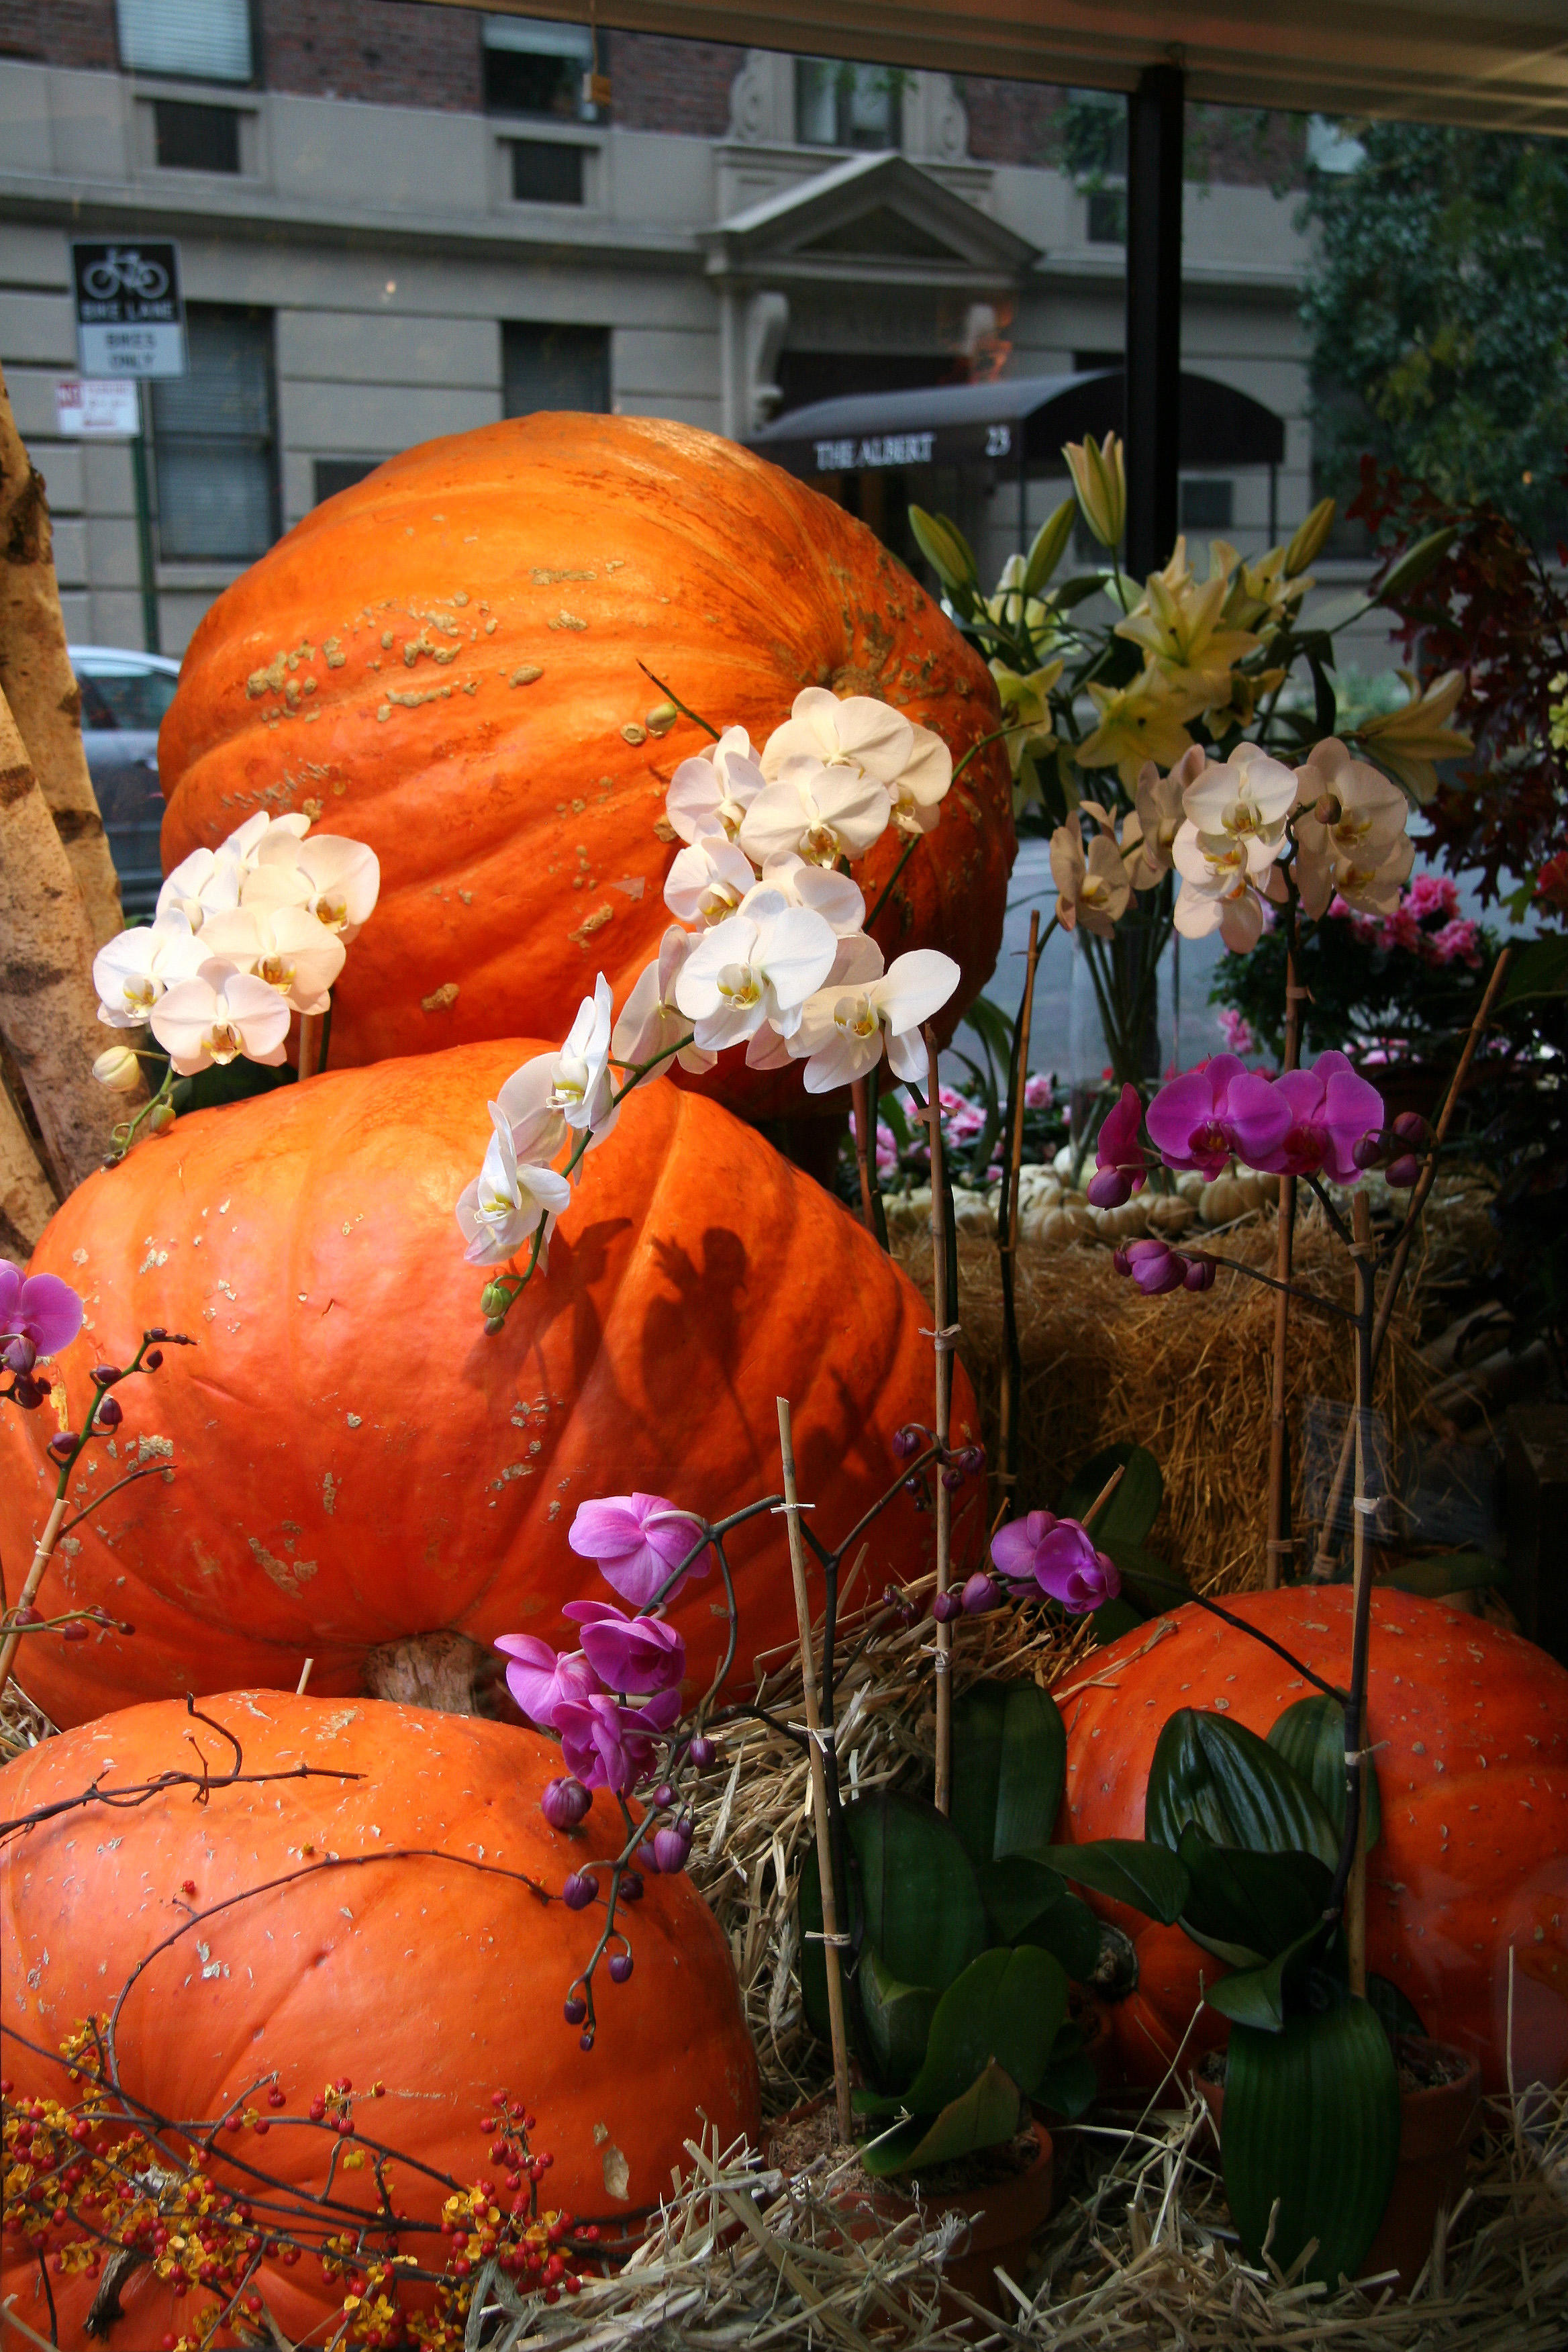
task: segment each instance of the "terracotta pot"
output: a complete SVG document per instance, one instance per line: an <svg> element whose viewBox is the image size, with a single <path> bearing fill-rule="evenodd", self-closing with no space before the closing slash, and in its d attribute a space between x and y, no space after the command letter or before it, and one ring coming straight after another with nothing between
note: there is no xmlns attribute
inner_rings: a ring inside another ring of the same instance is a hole
<svg viewBox="0 0 1568 2352"><path fill-rule="evenodd" d="M1363 2278L1395 2270L1399 2293L1408 2294L1431 2253L1438 2209L1454 2210L1464 2189L1468 2147L1476 2127L1480 2104L1479 2068L1474 2058L1442 2044L1408 2038L1398 2043L1399 2052L1427 2050L1460 2061L1466 2069L1460 2078L1402 2094L1400 2150L1393 2189L1379 2229L1359 2271ZM1225 2096L1223 2086L1199 2077L1195 2081L1219 2134Z"/></svg>
<svg viewBox="0 0 1568 2352"><path fill-rule="evenodd" d="M998 2264L1021 2284L1034 2237L1052 2212L1054 2150L1050 2133L1037 2120L1031 2124L1036 2144L1034 2159L1026 2169L1005 2180L942 2198L922 2197L920 2201L928 2229L951 2213L970 2226L943 2266L945 2282L997 2315L1008 2315L1016 2307L993 2273ZM859 2242L904 2219L914 2210L915 2200L889 2179L862 2190L846 2192L837 2202L849 2219L850 2236ZM793 2111L783 2121L796 2122L820 2108L832 2095L828 2091ZM943 2316L962 2316L957 2302L943 2295Z"/></svg>

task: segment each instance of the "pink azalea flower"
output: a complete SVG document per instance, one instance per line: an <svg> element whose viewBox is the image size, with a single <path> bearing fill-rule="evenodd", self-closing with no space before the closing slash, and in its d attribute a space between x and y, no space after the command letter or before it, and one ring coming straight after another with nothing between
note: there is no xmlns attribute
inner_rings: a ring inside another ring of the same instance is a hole
<svg viewBox="0 0 1568 2352"><path fill-rule="evenodd" d="M595 1559L609 1584L636 1608L647 1608L662 1593L672 1573L691 1550L702 1530L703 1521L660 1496L636 1492L586 1501L579 1507L568 1534L568 1545L581 1556ZM706 1553L700 1554L687 1574L707 1574ZM665 1598L672 1599L687 1580L685 1575Z"/></svg>
<svg viewBox="0 0 1568 2352"><path fill-rule="evenodd" d="M497 1636L494 1646L512 1658L505 1673L509 1689L522 1713L542 1729L557 1728L556 1717L561 1705L585 1697L597 1689L597 1676L583 1654L560 1654L538 1636L520 1635Z"/></svg>
<svg viewBox="0 0 1568 2352"><path fill-rule="evenodd" d="M630 1790L653 1765L656 1753L654 1734L671 1728L680 1714L679 1693L668 1690L638 1710L621 1706L605 1693L598 1692L559 1704L555 1727L561 1738L563 1758L570 1771L589 1789L603 1787L622 1794Z"/></svg>
<svg viewBox="0 0 1568 2352"><path fill-rule="evenodd" d="M1431 938L1431 950L1440 965L1460 961L1473 968L1479 967L1480 958L1478 944L1477 924L1471 919L1457 919L1447 923Z"/></svg>
<svg viewBox="0 0 1568 2352"><path fill-rule="evenodd" d="M1142 1101L1136 1087L1125 1083L1119 1100L1103 1121L1097 1143L1097 1174L1088 1188L1088 1200L1092 1206L1107 1208L1122 1205L1142 1185L1146 1174L1141 1140Z"/></svg>
<svg viewBox="0 0 1568 2352"><path fill-rule="evenodd" d="M1236 1007L1224 1007L1219 1013L1219 1022L1226 1037L1228 1051L1239 1057L1256 1051L1256 1042L1245 1016Z"/></svg>
<svg viewBox="0 0 1568 2352"><path fill-rule="evenodd" d="M600 1681L611 1690L641 1695L678 1688L686 1666L685 1643L673 1626L649 1616L630 1616L609 1603L580 1601L567 1604L562 1613L580 1624L584 1653Z"/></svg>
<svg viewBox="0 0 1568 2352"><path fill-rule="evenodd" d="M55 1356L75 1339L84 1318L80 1297L62 1279L47 1272L25 1277L21 1268L9 1260L0 1258L0 1361L14 1370L27 1373L37 1358Z"/></svg>
<svg viewBox="0 0 1568 2352"><path fill-rule="evenodd" d="M1161 1087L1146 1112L1149 1135L1166 1166L1175 1171L1199 1169L1211 1180L1221 1172L1232 1154L1256 1167L1269 1167L1273 1162L1258 1156L1276 1148L1292 1121L1289 1105L1277 1098L1271 1080L1247 1070L1236 1055L1221 1054Z"/></svg>
<svg viewBox="0 0 1568 2352"><path fill-rule="evenodd" d="M1275 1082L1275 1092L1290 1111L1289 1126L1270 1152L1249 1160L1251 1165L1268 1171L1297 1175L1321 1173L1341 1185L1352 1185L1361 1179L1354 1150L1366 1135L1381 1131L1386 1123L1383 1096L1356 1072L1342 1053L1330 1049L1310 1068L1286 1073Z"/></svg>
<svg viewBox="0 0 1568 2352"><path fill-rule="evenodd" d="M1032 1579L1042 1592L1076 1615L1088 1612L1120 1592L1120 1576L1110 1558L1096 1549L1087 1530L1079 1523L1045 1511L1036 1511L1000 1528L992 1540L992 1557L999 1572L1016 1581Z"/></svg>

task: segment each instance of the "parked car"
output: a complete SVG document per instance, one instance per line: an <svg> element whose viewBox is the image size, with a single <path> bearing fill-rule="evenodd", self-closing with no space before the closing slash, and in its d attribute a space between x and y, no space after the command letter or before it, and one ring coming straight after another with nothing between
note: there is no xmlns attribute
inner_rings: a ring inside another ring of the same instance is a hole
<svg viewBox="0 0 1568 2352"><path fill-rule="evenodd" d="M82 729L89 767L119 878L126 919L152 916L162 877L160 832L164 805L158 777L157 745L159 725L175 692L180 664L169 657L127 649L72 645L68 651L82 696Z"/></svg>

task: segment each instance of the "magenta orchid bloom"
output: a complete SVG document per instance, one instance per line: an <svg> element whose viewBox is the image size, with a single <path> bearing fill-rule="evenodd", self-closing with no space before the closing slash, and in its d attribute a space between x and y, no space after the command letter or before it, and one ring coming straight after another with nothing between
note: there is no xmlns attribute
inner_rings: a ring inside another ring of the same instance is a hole
<svg viewBox="0 0 1568 2352"><path fill-rule="evenodd" d="M28 1373L37 1358L56 1355L76 1338L83 1319L83 1304L78 1294L61 1278L47 1272L25 1277L22 1269L10 1260L0 1259L0 1361L12 1370Z"/></svg>
<svg viewBox="0 0 1568 2352"><path fill-rule="evenodd" d="M580 1654L561 1654L538 1637L524 1635L497 1636L494 1646L512 1658L505 1672L508 1686L521 1711L542 1729L557 1729L556 1715L562 1704L584 1698L597 1690L597 1677L585 1657Z"/></svg>
<svg viewBox="0 0 1568 2352"><path fill-rule="evenodd" d="M1274 1093L1289 1106L1291 1122L1270 1151L1250 1163L1267 1171L1294 1175L1321 1174L1342 1185L1354 1185L1362 1173L1354 1153L1366 1136L1384 1129L1385 1116L1384 1103L1377 1089L1358 1075L1342 1053L1329 1049L1309 1068L1286 1073L1274 1082Z"/></svg>
<svg viewBox="0 0 1568 2352"><path fill-rule="evenodd" d="M1198 1169L1212 1181L1233 1154L1250 1166L1267 1169L1273 1164L1268 1155L1277 1150L1292 1123L1292 1108L1269 1079L1248 1070L1237 1055L1223 1053L1169 1082L1157 1092L1147 1111L1148 1134L1167 1167L1175 1171Z"/></svg>
<svg viewBox="0 0 1568 2352"><path fill-rule="evenodd" d="M1142 1187L1146 1172L1140 1138L1143 1113L1142 1100L1136 1087L1129 1082L1122 1087L1121 1097L1103 1121L1097 1143L1097 1173L1089 1185L1087 1198L1092 1206L1103 1208L1120 1207Z"/></svg>
<svg viewBox="0 0 1568 2352"><path fill-rule="evenodd" d="M579 1507L568 1534L568 1544L578 1555L595 1560L607 1582L635 1608L646 1608L661 1595L671 1600L687 1580L684 1576L668 1594L663 1589L698 1541L705 1522L661 1496L636 1492L586 1501ZM707 1555L700 1553L688 1574L707 1574Z"/></svg>
<svg viewBox="0 0 1568 2352"><path fill-rule="evenodd" d="M1117 1255L1119 1260L1125 1260L1125 1269L1144 1297L1158 1297L1184 1285L1187 1261L1157 1237L1130 1241Z"/></svg>
<svg viewBox="0 0 1568 2352"><path fill-rule="evenodd" d="M651 1769L656 1755L654 1734L671 1729L680 1712L679 1692L672 1690L661 1694L639 1710L623 1707L603 1691L563 1702L557 1706L555 1727L561 1738L563 1759L572 1774L589 1789L603 1787L625 1795Z"/></svg>
<svg viewBox="0 0 1568 2352"><path fill-rule="evenodd" d="M628 1616L612 1604L591 1601L569 1602L562 1613L580 1624L584 1654L599 1680L610 1690L638 1695L678 1690L687 1664L684 1640L672 1625L648 1616Z"/></svg>
<svg viewBox="0 0 1568 2352"><path fill-rule="evenodd" d="M1089 1534L1079 1523L1040 1509L999 1528L992 1541L992 1559L999 1573L1014 1581L1033 1580L1043 1593L1074 1614L1085 1614L1119 1594L1119 1572L1108 1556L1096 1550Z"/></svg>

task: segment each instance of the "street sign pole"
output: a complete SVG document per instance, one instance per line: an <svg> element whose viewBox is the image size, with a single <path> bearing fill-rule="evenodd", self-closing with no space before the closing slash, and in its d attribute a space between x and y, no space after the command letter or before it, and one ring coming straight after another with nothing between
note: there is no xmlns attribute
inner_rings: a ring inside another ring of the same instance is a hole
<svg viewBox="0 0 1568 2352"><path fill-rule="evenodd" d="M144 650L155 654L161 653L161 628L151 509L148 457L148 394L144 383L138 383L138 430L131 445L135 508Z"/></svg>
<svg viewBox="0 0 1568 2352"><path fill-rule="evenodd" d="M184 376L188 365L178 246L170 240L107 241L72 240L72 265L79 362L84 379L133 379L136 383L135 428L131 443L144 650L162 651L150 486L148 381ZM88 429L84 406L81 429Z"/></svg>

